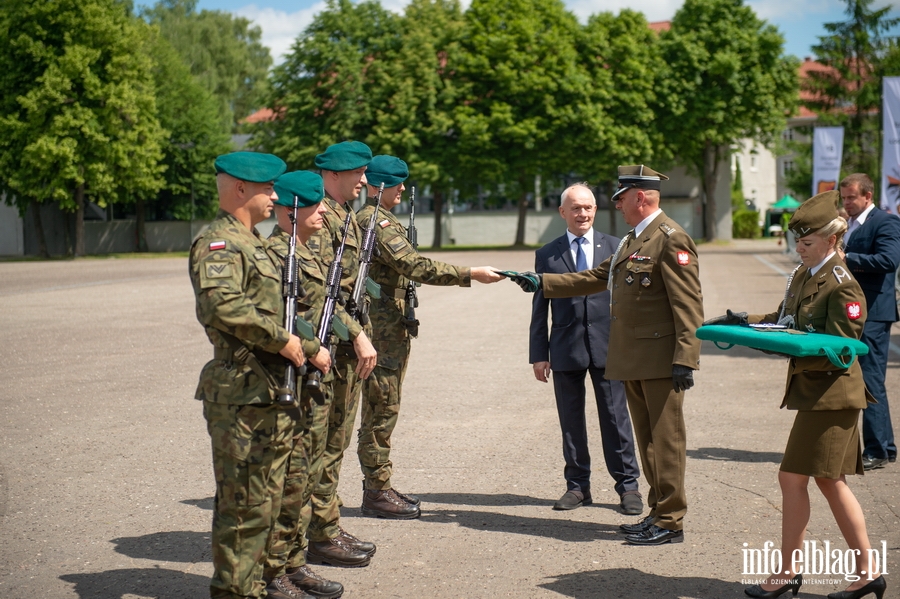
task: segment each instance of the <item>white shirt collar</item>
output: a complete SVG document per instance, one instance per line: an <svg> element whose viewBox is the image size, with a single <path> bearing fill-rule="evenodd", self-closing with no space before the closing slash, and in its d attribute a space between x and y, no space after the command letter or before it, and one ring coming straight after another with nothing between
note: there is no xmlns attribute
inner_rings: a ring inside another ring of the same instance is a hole
<svg viewBox="0 0 900 599"><path fill-rule="evenodd" d="M587 240L588 244L593 244L593 229L591 228L582 236ZM571 249L573 241L579 236L577 236L567 229L566 231L568 242Z"/></svg>
<svg viewBox="0 0 900 599"><path fill-rule="evenodd" d="M636 226L634 228L634 234L635 238L641 235L642 233L649 225L662 211L659 207L657 210L643 220Z"/></svg>
<svg viewBox="0 0 900 599"><path fill-rule="evenodd" d="M810 277L815 276L822 266L833 257L837 252L833 251L827 255L819 264L814 267L810 269Z"/></svg>
<svg viewBox="0 0 900 599"><path fill-rule="evenodd" d="M857 222L859 226L863 225L869 215L875 207L874 204L870 204L865 210L855 217L854 217L849 220Z"/></svg>

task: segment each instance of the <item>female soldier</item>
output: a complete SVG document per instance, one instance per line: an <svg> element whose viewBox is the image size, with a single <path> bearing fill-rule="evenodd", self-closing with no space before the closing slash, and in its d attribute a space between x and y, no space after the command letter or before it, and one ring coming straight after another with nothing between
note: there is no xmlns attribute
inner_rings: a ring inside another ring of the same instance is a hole
<svg viewBox="0 0 900 599"><path fill-rule="evenodd" d="M790 361L782 408L798 410L786 447L779 474L783 503L781 556L783 561L782 572L774 574L763 583L744 589L747 596L759 598L777 598L789 590L796 595L802 583L802 573L790 572L794 552L801 550L810 514L809 477L813 477L824 496L850 549L855 550L858 578L846 590L828 595L829 599L856 599L872 593L881 599L886 587L885 579L879 575L877 560L869 555L870 544L861 507L846 482L847 474L863 474L858 423L860 412L871 398L866 390L858 361L845 369L838 369L825 357L793 357ZM812 197L796 211L788 226L797 240L797 251L802 261L789 280L784 300L776 313L757 315L733 314L713 320L719 323L780 323L799 330L855 338L860 337L865 319L865 298L859 285L846 269L840 254L840 242L847 227L846 221L838 216L836 206L840 198L836 190Z"/></svg>

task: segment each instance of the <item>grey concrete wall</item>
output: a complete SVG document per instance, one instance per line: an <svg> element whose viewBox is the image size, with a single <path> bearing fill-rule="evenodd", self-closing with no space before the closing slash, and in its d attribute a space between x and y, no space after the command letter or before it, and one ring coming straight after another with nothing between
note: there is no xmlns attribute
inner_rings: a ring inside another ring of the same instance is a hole
<svg viewBox="0 0 900 599"><path fill-rule="evenodd" d="M18 214L18 210L14 207L5 204L5 194L0 197L0 255L4 256L13 255L24 256L24 244L23 221Z"/></svg>
<svg viewBox="0 0 900 599"><path fill-rule="evenodd" d="M90 254L124 253L133 252L136 246L136 230L135 221L127 220L107 221L88 221L84 222L85 234L85 253Z"/></svg>

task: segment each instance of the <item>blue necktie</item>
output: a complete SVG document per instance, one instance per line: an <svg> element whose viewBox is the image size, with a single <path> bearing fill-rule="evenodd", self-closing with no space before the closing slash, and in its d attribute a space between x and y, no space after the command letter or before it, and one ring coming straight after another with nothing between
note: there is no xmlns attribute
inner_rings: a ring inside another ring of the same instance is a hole
<svg viewBox="0 0 900 599"><path fill-rule="evenodd" d="M577 245L576 250L576 271L580 271L587 270L588 266L587 267L586 255L583 249L582 244L587 241L584 237L579 237L573 240Z"/></svg>

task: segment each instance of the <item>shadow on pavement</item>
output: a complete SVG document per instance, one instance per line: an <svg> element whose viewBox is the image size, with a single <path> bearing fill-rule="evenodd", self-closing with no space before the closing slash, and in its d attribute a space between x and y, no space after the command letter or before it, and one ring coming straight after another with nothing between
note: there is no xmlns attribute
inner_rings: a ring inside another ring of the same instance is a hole
<svg viewBox="0 0 900 599"><path fill-rule="evenodd" d="M454 523L466 528L476 530L518 534L556 539L567 542L591 542L600 540L618 542L623 542L623 536L618 534L618 526L614 525L546 518L536 518L477 511L451 510L429 510L425 509L420 517L421 521L444 524Z"/></svg>
<svg viewBox="0 0 900 599"><path fill-rule="evenodd" d="M551 505L553 500L504 493L500 494L446 493L418 493L417 496L424 502L458 505L493 506Z"/></svg>
<svg viewBox="0 0 900 599"><path fill-rule="evenodd" d="M192 505L199 508L212 511L214 508L214 497L207 497L209 498L193 499L185 499L180 502L187 505Z"/></svg>
<svg viewBox="0 0 900 599"><path fill-rule="evenodd" d="M183 572L155 567L157 568L109 570L102 572L83 574L69 574L58 577L62 580L74 584L74 590L81 599L119 599L127 595L165 599L179 599L191 597L209 597L209 578Z"/></svg>
<svg viewBox="0 0 900 599"><path fill-rule="evenodd" d="M689 458L698 459L720 461L730 461L754 463L764 463L764 462L780 464L783 457L783 452L762 452L721 448L703 447L704 448L690 449L686 451Z"/></svg>
<svg viewBox="0 0 900 599"><path fill-rule="evenodd" d="M598 570L561 575L551 582L538 585L564 596L582 599L678 599L685 598L708 599L727 599L744 597L743 589L746 585L712 579L692 577L667 577L650 574L631 568L624 569ZM654 557L659 558L658 552ZM672 546L665 546L670 550Z"/></svg>
<svg viewBox="0 0 900 599"><path fill-rule="evenodd" d="M134 558L162 561L191 563L207 561L211 561L211 532L178 531L154 533L137 537L128 537L113 539L116 552Z"/></svg>

